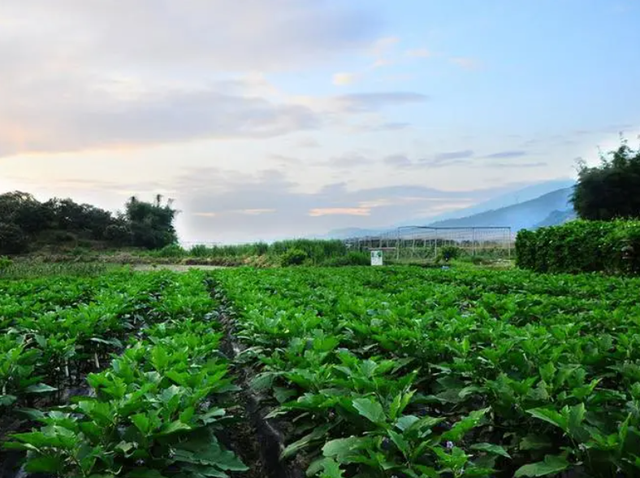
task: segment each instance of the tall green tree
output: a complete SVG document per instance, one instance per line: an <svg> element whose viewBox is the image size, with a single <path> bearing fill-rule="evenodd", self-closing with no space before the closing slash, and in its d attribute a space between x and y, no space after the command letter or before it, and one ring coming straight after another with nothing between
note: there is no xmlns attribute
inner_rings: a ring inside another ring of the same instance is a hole
<svg viewBox="0 0 640 478"><path fill-rule="evenodd" d="M573 194L572 201L575 209L580 218L591 220L610 220L618 218L640 218L640 150L632 150L624 139L621 145L617 150L601 155L601 164L596 167L588 167L584 164L579 165L579 178Z"/></svg>
<svg viewBox="0 0 640 478"><path fill-rule="evenodd" d="M173 223L178 211L172 208L173 201L170 198L165 204L161 195L157 195L154 202L147 202L138 200L135 196L130 198L125 207L125 216L131 232L133 246L154 249L160 248L177 242L177 235Z"/></svg>

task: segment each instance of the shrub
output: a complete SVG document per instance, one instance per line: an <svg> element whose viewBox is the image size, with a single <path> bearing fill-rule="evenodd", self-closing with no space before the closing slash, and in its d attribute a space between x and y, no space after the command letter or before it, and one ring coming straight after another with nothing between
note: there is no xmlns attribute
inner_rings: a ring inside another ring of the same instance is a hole
<svg viewBox="0 0 640 478"><path fill-rule="evenodd" d="M294 249L289 250L282 255L281 262L282 266L292 266L301 265L309 258L306 252L300 249Z"/></svg>
<svg viewBox="0 0 640 478"><path fill-rule="evenodd" d="M0 254L18 254L26 251L28 247L28 238L20 227L11 223L0 223Z"/></svg>
<svg viewBox="0 0 640 478"><path fill-rule="evenodd" d="M9 258L4 256L0 256L0 271L3 271L9 268L13 263L13 261Z"/></svg>
<svg viewBox="0 0 640 478"><path fill-rule="evenodd" d="M438 254L438 261L442 261L449 262L450 260L457 259L461 255L461 251L458 247L451 245L447 245L440 248Z"/></svg>
<svg viewBox="0 0 640 478"><path fill-rule="evenodd" d="M370 254L365 252L350 251L344 256L340 256L327 259L326 261L321 264L324 266L334 267L349 266L363 266L370 265Z"/></svg>
<svg viewBox="0 0 640 478"><path fill-rule="evenodd" d="M542 228L535 231L519 231L516 240L516 265L521 268L542 272L557 272L576 273L583 272L640 273L640 221L619 221L573 221L564 225Z"/></svg>

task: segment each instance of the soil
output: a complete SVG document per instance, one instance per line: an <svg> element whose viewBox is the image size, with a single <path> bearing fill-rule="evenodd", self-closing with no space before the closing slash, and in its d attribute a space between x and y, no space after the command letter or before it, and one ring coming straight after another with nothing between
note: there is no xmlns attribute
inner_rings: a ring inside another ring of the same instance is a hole
<svg viewBox="0 0 640 478"><path fill-rule="evenodd" d="M238 425L239 429L238 435L233 437L230 447L241 456L244 462L250 469L247 476L258 478L306 478L304 468L300 462L295 460L281 461L279 456L284 448L284 436L282 432L283 427L275 420L264 418L271 411L262 405L259 396L253 392L249 384L253 378L252 371L246 367L238 367L233 371L237 379L236 383L242 389L238 394L238 403L243 406L244 411L240 413L242 420ZM221 351L231 360L242 350L242 346L235 341L233 321L222 306L217 320L222 324L225 335L221 344ZM214 290L211 296L215 296Z"/></svg>

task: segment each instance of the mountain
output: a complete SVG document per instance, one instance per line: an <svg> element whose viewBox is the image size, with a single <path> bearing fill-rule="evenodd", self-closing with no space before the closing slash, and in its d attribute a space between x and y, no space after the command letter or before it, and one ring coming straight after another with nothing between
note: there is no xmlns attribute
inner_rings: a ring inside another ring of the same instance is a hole
<svg viewBox="0 0 640 478"><path fill-rule="evenodd" d="M552 192L562 189L570 188L575 185L575 181L570 179L560 179L538 183L507 193L470 207L453 211L436 216L425 218L414 218L393 226L403 226L421 224L459 218L467 217L484 212L499 209L535 199Z"/></svg>
<svg viewBox="0 0 640 478"><path fill-rule="evenodd" d="M559 225L577 218L576 212L573 209L561 211L557 210L550 213L546 219L535 225L534 225L532 229L536 229L542 227L546 227L550 226Z"/></svg>
<svg viewBox="0 0 640 478"><path fill-rule="evenodd" d="M509 206L487 211L460 218L437 221L427 225L434 227L472 227L505 226L511 227L513 232L523 229L531 229L545 225L552 225L560 223L572 218L573 210L570 200L572 188L568 187L545 194L540 197Z"/></svg>
<svg viewBox="0 0 640 478"><path fill-rule="evenodd" d="M575 181L571 180L554 180L536 184L504 194L492 199L471 207L428 218L415 218L390 225L386 228L372 229L353 228L335 229L324 235L315 237L322 238L343 239L376 235L394 230L399 226L426 225L437 227L510 226L514 232L523 228L534 228L558 224L574 218L575 214L569 201Z"/></svg>

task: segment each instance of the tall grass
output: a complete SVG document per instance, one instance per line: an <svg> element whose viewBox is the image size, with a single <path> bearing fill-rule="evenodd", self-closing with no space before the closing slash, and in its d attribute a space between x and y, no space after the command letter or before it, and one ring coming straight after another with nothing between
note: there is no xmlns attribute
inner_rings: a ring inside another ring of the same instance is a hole
<svg viewBox="0 0 640 478"><path fill-rule="evenodd" d="M276 260L293 251L302 251L306 256L308 264L319 265L329 262L336 262L339 258L352 257L343 241L336 240L293 239L274 242L270 244L261 242L237 245L227 245L213 246L197 245L187 249L181 247L177 245L168 246L157 251L148 252L152 257L175 258L186 258L190 257L201 258L240 258L266 256Z"/></svg>
<svg viewBox="0 0 640 478"><path fill-rule="evenodd" d="M55 263L36 261L21 261L8 264L0 268L0 279L22 279L53 276L78 276L82 277L89 276L98 276L110 269L117 268L117 266L94 262L90 263Z"/></svg>

